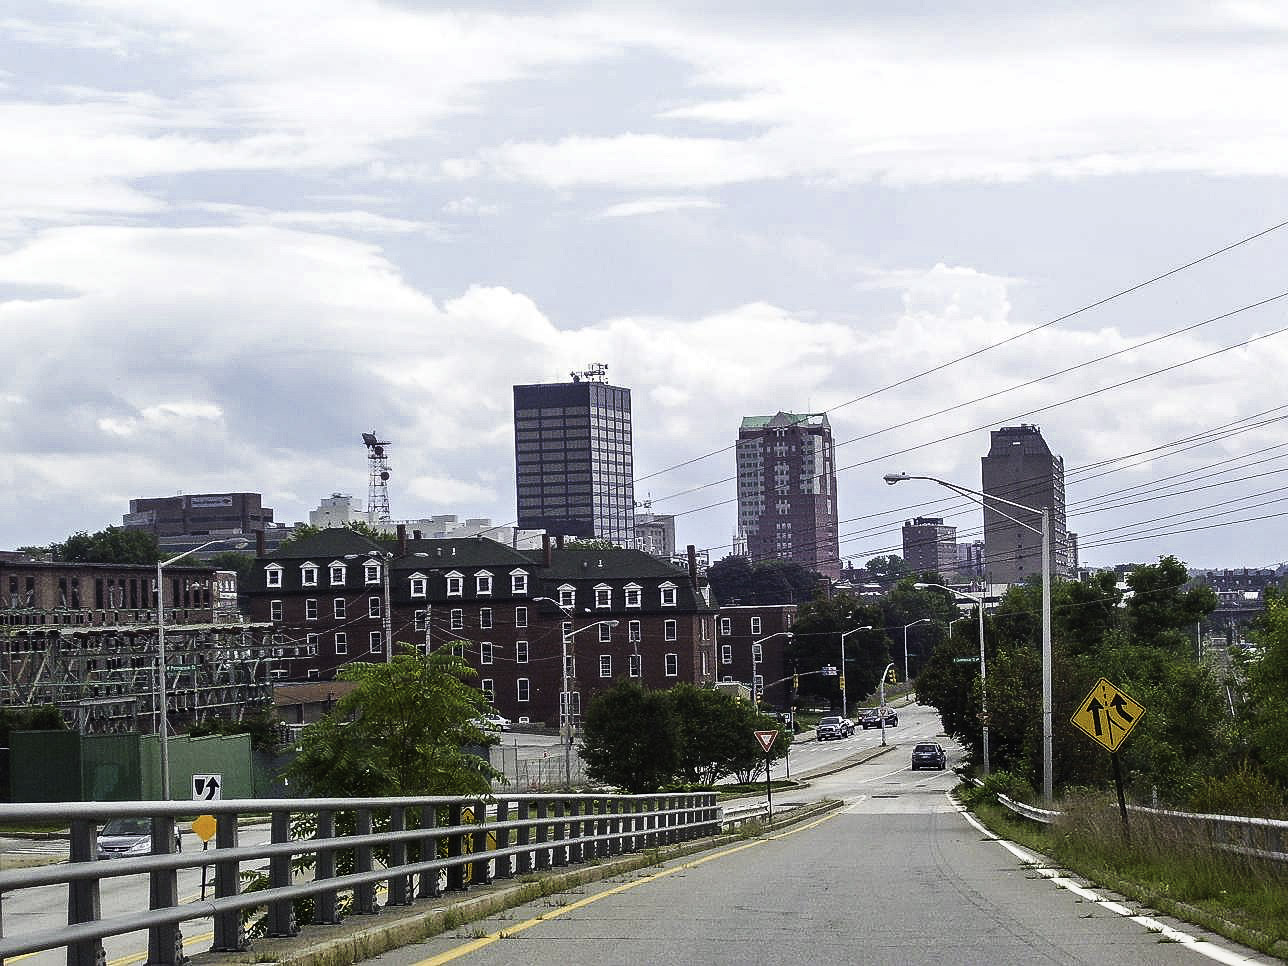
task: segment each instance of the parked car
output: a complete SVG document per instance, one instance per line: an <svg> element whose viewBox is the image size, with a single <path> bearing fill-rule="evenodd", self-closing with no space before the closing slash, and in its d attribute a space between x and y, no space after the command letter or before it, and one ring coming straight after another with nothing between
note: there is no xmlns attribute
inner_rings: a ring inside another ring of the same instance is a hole
<svg viewBox="0 0 1288 966"><path fill-rule="evenodd" d="M942 770L946 768L946 753L942 746L936 743L920 743L913 748L911 759L911 770L917 770L924 767Z"/></svg>
<svg viewBox="0 0 1288 966"><path fill-rule="evenodd" d="M97 838L99 858L113 858L151 854L151 819L137 817L113 819L106 823ZM182 852L180 832L175 828L175 852Z"/></svg>
<svg viewBox="0 0 1288 966"><path fill-rule="evenodd" d="M511 725L511 721L503 716L496 712L489 712L482 715L473 722L478 727L483 730L488 730L505 731L510 730Z"/></svg>
<svg viewBox="0 0 1288 966"><path fill-rule="evenodd" d="M820 719L816 728L816 736L819 741L828 740L840 740L848 736L841 716L830 715Z"/></svg>
<svg viewBox="0 0 1288 966"><path fill-rule="evenodd" d="M854 721L847 717L843 717L842 721L846 737L852 736L856 730L856 726Z"/></svg>
<svg viewBox="0 0 1288 966"><path fill-rule="evenodd" d="M871 708L873 709L865 709L861 716L860 722L864 730L882 727L882 709ZM892 709L887 706L884 710L884 721L885 727L893 727L898 725L898 714Z"/></svg>

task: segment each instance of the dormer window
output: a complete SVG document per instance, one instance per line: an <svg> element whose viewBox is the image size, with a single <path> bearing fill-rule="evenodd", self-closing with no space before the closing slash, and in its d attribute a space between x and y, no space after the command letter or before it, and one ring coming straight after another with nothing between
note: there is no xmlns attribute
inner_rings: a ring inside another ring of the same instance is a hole
<svg viewBox="0 0 1288 966"><path fill-rule="evenodd" d="M464 575L458 572L452 571L446 575L447 597L463 597L463 579Z"/></svg>
<svg viewBox="0 0 1288 966"><path fill-rule="evenodd" d="M317 586L318 582L318 568L315 563L307 562L301 565L301 586Z"/></svg>
<svg viewBox="0 0 1288 966"><path fill-rule="evenodd" d="M515 570L510 572L511 580L511 590L513 594L526 594L528 591L528 575L525 571L519 570Z"/></svg>
<svg viewBox="0 0 1288 966"><path fill-rule="evenodd" d="M427 580L426 576L420 573L415 573L409 578L410 594L413 598L423 598L427 596Z"/></svg>
<svg viewBox="0 0 1288 966"><path fill-rule="evenodd" d="M490 572L484 571L476 573L476 594L480 596L488 596L492 594L493 576Z"/></svg>
<svg viewBox="0 0 1288 966"><path fill-rule="evenodd" d="M598 609L611 608L611 587L606 584L601 584L594 587L595 599L595 607Z"/></svg>
<svg viewBox="0 0 1288 966"><path fill-rule="evenodd" d="M381 579L381 566L377 563L368 563L364 565L364 582L369 585L379 583Z"/></svg>
<svg viewBox="0 0 1288 966"><path fill-rule="evenodd" d="M640 608L642 605L642 586L632 583L626 585L624 589L625 601L626 608Z"/></svg>
<svg viewBox="0 0 1288 966"><path fill-rule="evenodd" d="M333 586L341 586L345 585L346 581L347 568L345 564L338 562L333 562L329 565L330 583Z"/></svg>
<svg viewBox="0 0 1288 966"><path fill-rule="evenodd" d="M558 599L560 607L571 607L575 606L575 588L571 585L563 585L558 588Z"/></svg>
<svg viewBox="0 0 1288 966"><path fill-rule="evenodd" d="M282 576L283 570L281 566L275 563L267 565L265 571L266 587L275 588L280 588L282 585Z"/></svg>
<svg viewBox="0 0 1288 966"><path fill-rule="evenodd" d="M675 607L677 602L676 595L677 586L673 583L667 582L660 585L660 600L661 606L666 606Z"/></svg>

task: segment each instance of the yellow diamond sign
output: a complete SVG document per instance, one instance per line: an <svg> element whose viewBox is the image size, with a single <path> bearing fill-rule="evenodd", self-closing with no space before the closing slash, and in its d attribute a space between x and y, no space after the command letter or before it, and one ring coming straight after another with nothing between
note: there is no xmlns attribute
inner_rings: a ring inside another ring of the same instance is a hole
<svg viewBox="0 0 1288 966"><path fill-rule="evenodd" d="M1112 752L1117 750L1145 713L1144 706L1132 699L1118 687L1102 677L1078 706L1070 721L1090 737Z"/></svg>

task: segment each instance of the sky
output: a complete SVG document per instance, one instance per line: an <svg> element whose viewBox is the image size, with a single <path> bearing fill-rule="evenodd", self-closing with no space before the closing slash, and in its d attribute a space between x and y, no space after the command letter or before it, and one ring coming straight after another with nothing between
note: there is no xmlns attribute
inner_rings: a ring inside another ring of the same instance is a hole
<svg viewBox="0 0 1288 966"><path fill-rule="evenodd" d="M1284 375L1288 354L1288 292L1288 226L1108 301L1103 300L1288 220L1288 9L1278 2L1056 3L470 3L326 0L181 4L159 0L10 0L0 25L0 549L42 543L120 523L132 497L249 489L290 524L336 490L366 500L365 430L390 440L392 514L407 519L445 513L512 522L515 512L511 385L559 381L597 361L633 396L637 499L676 516L678 540L723 557L735 530L733 442L743 415L828 411L837 443L841 557L859 562L897 546L903 518L944 513L966 536L981 520L934 483L883 484L897 470L978 487L990 427L1035 422L1068 468L1069 527L1080 533L1084 564L1148 561L1168 552L1201 567L1273 565L1288 557ZM1237 422L1239 428L1183 450L1159 448Z"/></svg>

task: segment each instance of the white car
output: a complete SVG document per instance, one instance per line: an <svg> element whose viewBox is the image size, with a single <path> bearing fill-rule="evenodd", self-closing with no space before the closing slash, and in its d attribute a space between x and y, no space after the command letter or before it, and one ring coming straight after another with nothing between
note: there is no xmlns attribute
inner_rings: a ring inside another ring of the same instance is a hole
<svg viewBox="0 0 1288 966"><path fill-rule="evenodd" d="M110 858L146 855L151 854L151 822L149 818L116 818L107 822L97 837L98 852L99 858ZM175 852L182 852L180 833L176 827L175 834Z"/></svg>
<svg viewBox="0 0 1288 966"><path fill-rule="evenodd" d="M474 723L483 730L491 730L506 731L510 729L512 721L496 712L489 712L480 716Z"/></svg>

